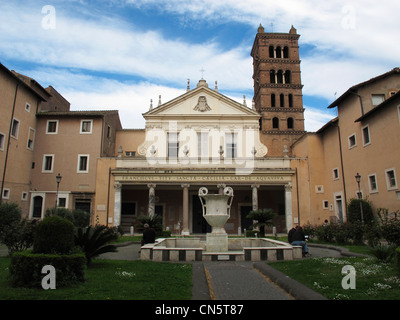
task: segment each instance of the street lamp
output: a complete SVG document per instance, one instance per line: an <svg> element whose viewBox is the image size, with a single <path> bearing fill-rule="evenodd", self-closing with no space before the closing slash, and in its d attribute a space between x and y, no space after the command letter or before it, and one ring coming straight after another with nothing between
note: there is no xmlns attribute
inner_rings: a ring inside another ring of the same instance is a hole
<svg viewBox="0 0 400 320"><path fill-rule="evenodd" d="M360 204L361 220L363 227L364 225L363 208L362 205L362 196L360 186L361 176L358 172L355 178L358 185L358 199L360 200Z"/></svg>
<svg viewBox="0 0 400 320"><path fill-rule="evenodd" d="M55 214L56 214L58 202L58 197L59 185L61 181L62 177L59 172L57 176L56 175L57 189L56 193L55 208Z"/></svg>

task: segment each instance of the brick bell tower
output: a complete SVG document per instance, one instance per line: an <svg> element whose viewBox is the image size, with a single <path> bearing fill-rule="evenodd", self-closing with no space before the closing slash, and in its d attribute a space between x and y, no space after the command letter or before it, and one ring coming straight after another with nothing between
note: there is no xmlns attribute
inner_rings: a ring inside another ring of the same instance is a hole
<svg viewBox="0 0 400 320"><path fill-rule="evenodd" d="M304 110L303 106L301 77L299 51L298 41L301 36L297 34L297 30L292 26L289 33L266 33L260 23L251 53L253 60L254 98L254 103L256 110L263 116L260 120L261 142L265 144L269 150L268 156L283 156L285 145L290 152L290 145L305 133L304 126Z"/></svg>

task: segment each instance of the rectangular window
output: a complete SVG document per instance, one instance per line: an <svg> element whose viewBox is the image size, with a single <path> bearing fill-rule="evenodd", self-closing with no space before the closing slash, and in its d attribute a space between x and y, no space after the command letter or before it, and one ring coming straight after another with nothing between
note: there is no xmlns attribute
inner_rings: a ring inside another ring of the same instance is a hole
<svg viewBox="0 0 400 320"><path fill-rule="evenodd" d="M237 133L226 133L225 137L226 147L226 158L231 159L233 159L237 157L237 137L238 139Z"/></svg>
<svg viewBox="0 0 400 320"><path fill-rule="evenodd" d="M66 198L64 197L59 197L58 200L58 207L65 208L66 208Z"/></svg>
<svg viewBox="0 0 400 320"><path fill-rule="evenodd" d="M0 151L4 151L5 141L5 135L2 133L0 133Z"/></svg>
<svg viewBox="0 0 400 320"><path fill-rule="evenodd" d="M58 120L48 120L47 123L46 130L46 134L57 134L58 132Z"/></svg>
<svg viewBox="0 0 400 320"><path fill-rule="evenodd" d="M197 132L198 150L198 157L201 158L208 158L209 154L209 137L208 133L204 132L199 132L198 134Z"/></svg>
<svg viewBox="0 0 400 320"><path fill-rule="evenodd" d="M369 145L371 142L370 135L369 126L366 126L362 128L363 144L365 146Z"/></svg>
<svg viewBox="0 0 400 320"><path fill-rule="evenodd" d="M176 158L178 157L179 147L179 137L178 133L168 133L168 157L171 158Z"/></svg>
<svg viewBox="0 0 400 320"><path fill-rule="evenodd" d="M31 108L31 105L27 102L26 101L25 110L25 111L30 112Z"/></svg>
<svg viewBox="0 0 400 320"><path fill-rule="evenodd" d="M78 168L77 172L80 173L88 173L89 169L89 155L78 155Z"/></svg>
<svg viewBox="0 0 400 320"><path fill-rule="evenodd" d="M334 169L333 170L333 180L338 180L339 178L339 170L340 169L336 168Z"/></svg>
<svg viewBox="0 0 400 320"><path fill-rule="evenodd" d="M28 199L28 193L26 192L22 192L21 200L23 201L27 201Z"/></svg>
<svg viewBox="0 0 400 320"><path fill-rule="evenodd" d="M348 137L348 141L349 149L350 149L356 146L357 145L356 140L356 135L354 134Z"/></svg>
<svg viewBox="0 0 400 320"><path fill-rule="evenodd" d="M9 199L10 197L10 189L6 188L3 189L2 199Z"/></svg>
<svg viewBox="0 0 400 320"><path fill-rule="evenodd" d="M27 147L29 150L33 150L34 144L35 134L35 130L33 128L29 128L28 139L27 143Z"/></svg>
<svg viewBox="0 0 400 320"><path fill-rule="evenodd" d="M54 155L44 155L43 158L43 163L42 172L48 173L52 173L53 172L54 160Z"/></svg>
<svg viewBox="0 0 400 320"><path fill-rule="evenodd" d="M323 209L325 210L329 209L329 201L327 200L323 200Z"/></svg>
<svg viewBox="0 0 400 320"><path fill-rule="evenodd" d="M369 182L369 189L371 194L373 193L377 193L378 191L378 189L376 175L374 174L368 176Z"/></svg>
<svg viewBox="0 0 400 320"><path fill-rule="evenodd" d="M92 132L92 128L93 120L82 120L81 122L81 126L80 133L83 134L91 134Z"/></svg>
<svg viewBox="0 0 400 320"><path fill-rule="evenodd" d="M18 120L14 118L12 124L11 132L11 136L17 139L18 137L19 130L20 124L19 120Z"/></svg>
<svg viewBox="0 0 400 320"><path fill-rule="evenodd" d="M397 189L397 183L396 179L395 170L393 169L388 169L384 172L386 172L386 176L387 186L388 190L392 190Z"/></svg>
<svg viewBox="0 0 400 320"><path fill-rule="evenodd" d="M372 94L372 102L373 106L376 106L382 103L383 101L384 103L385 98L385 94Z"/></svg>

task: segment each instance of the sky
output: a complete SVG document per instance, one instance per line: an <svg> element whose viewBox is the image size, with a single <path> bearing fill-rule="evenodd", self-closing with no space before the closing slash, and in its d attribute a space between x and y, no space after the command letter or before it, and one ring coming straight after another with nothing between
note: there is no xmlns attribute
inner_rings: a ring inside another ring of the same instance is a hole
<svg viewBox="0 0 400 320"><path fill-rule="evenodd" d="M0 2L0 62L8 68L33 78L44 87L51 85L71 103L71 110L119 110L123 129L144 128L145 124L142 113L149 111L150 99L156 107L160 94L162 104L186 92L187 80L193 89L202 76L212 89L217 80L219 92L241 103L245 94L248 107L253 97L252 60L250 54L259 24L263 25L266 32L289 32L292 24L301 36L299 40L306 130L315 131L336 116L336 110L326 107L350 87L400 66L400 43L398 34L400 29L400 0L352 0L348 1L288 0L273 1L267 0L104 0L98 1L86 0L16 0Z"/></svg>

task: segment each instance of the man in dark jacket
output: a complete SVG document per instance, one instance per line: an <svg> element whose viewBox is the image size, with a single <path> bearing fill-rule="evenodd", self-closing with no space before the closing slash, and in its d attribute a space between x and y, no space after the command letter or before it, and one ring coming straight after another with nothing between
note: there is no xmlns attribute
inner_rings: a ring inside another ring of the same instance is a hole
<svg viewBox="0 0 400 320"><path fill-rule="evenodd" d="M293 241L293 235L296 230L295 226L294 228L293 226L288 233L288 241L290 245Z"/></svg>
<svg viewBox="0 0 400 320"><path fill-rule="evenodd" d="M308 248L305 239L305 235L301 226L296 226L296 230L293 234L292 239L292 243L290 243L294 246L302 246L302 250L303 256L307 256L309 254L308 252Z"/></svg>

